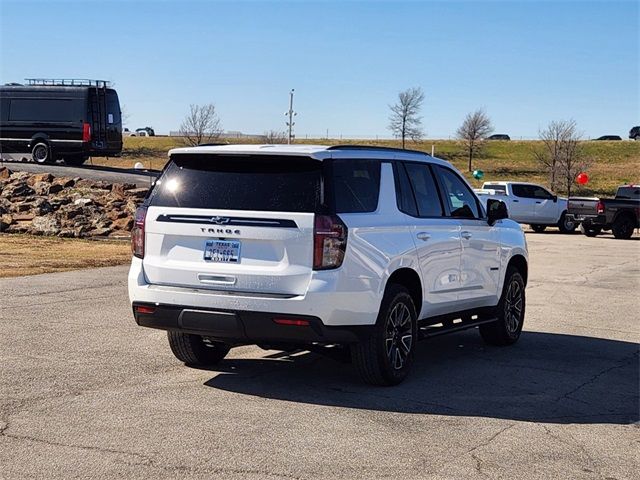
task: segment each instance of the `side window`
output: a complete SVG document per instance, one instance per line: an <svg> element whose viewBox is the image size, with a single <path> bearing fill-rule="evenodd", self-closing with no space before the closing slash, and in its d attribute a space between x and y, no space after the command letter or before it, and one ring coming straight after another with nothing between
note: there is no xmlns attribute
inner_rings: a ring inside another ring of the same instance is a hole
<svg viewBox="0 0 640 480"><path fill-rule="evenodd" d="M523 198L528 198L530 197L530 193L528 185L517 184L513 184L512 187L513 194L518 197Z"/></svg>
<svg viewBox="0 0 640 480"><path fill-rule="evenodd" d="M344 159L346 160L334 160L332 163L333 185L336 213L349 213L372 212L377 209L380 184L380 162L375 160Z"/></svg>
<svg viewBox="0 0 640 480"><path fill-rule="evenodd" d="M403 164L399 162L394 162L394 172L396 176L396 197L398 208L401 211L409 215L416 217L418 216L418 211L410 182Z"/></svg>
<svg viewBox="0 0 640 480"><path fill-rule="evenodd" d="M408 176L412 185L419 216L422 217L438 217L443 215L442 206L438 194L437 187L430 168L428 164L410 163L406 163L405 165Z"/></svg>
<svg viewBox="0 0 640 480"><path fill-rule="evenodd" d="M445 200L448 204L450 213L452 217L461 218L480 218L476 197L463 180L453 171L443 167L436 166L441 185L444 191Z"/></svg>
<svg viewBox="0 0 640 480"><path fill-rule="evenodd" d="M552 196L547 190L541 187L537 186L531 186L532 193L532 197L534 198L541 199L550 199Z"/></svg>

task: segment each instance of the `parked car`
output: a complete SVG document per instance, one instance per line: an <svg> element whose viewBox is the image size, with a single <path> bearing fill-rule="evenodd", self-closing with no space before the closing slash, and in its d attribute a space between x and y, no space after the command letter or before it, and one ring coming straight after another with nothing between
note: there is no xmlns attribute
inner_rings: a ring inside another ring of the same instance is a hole
<svg viewBox="0 0 640 480"><path fill-rule="evenodd" d="M528 266L526 241L519 225L508 219L504 202L488 201L488 214L464 178L447 162L419 152L385 148L350 146L228 145L171 149L169 163L137 212L132 237L133 257L129 275L129 295L138 325L166 330L173 355L188 365L212 364L222 360L233 345L256 344L267 349L341 352L352 359L365 382L381 385L397 384L406 377L413 362L417 339L477 326L485 343L504 346L517 342L523 327Z"/></svg>
<svg viewBox="0 0 640 480"><path fill-rule="evenodd" d="M482 188L476 191L480 198L485 200L494 199L502 200L506 203L509 213L509 218L523 224L529 224L532 230L537 233L541 233L548 227L558 227L562 233L573 233L578 225L566 217L567 208L567 199L559 197L540 185L521 182L484 182Z"/></svg>
<svg viewBox="0 0 640 480"><path fill-rule="evenodd" d="M629 239L633 234L634 229L639 228L640 210L640 185L625 185L618 188L614 199L608 199L577 197L569 197L568 215L573 221L580 224L581 232L590 237L595 237L604 230L611 230L616 239Z"/></svg>
<svg viewBox="0 0 640 480"><path fill-rule="evenodd" d="M136 132L133 132L128 129L130 128L123 128L122 135L124 137L134 137L136 136Z"/></svg>
<svg viewBox="0 0 640 480"><path fill-rule="evenodd" d="M597 141L620 141L623 139L619 136L617 135L604 135L594 139Z"/></svg>
<svg viewBox="0 0 640 480"><path fill-rule="evenodd" d="M487 136L487 140L498 140L507 141L511 140L509 135L505 134L494 134L488 137Z"/></svg>
<svg viewBox="0 0 640 480"><path fill-rule="evenodd" d="M629 132L629 138L635 140L640 140L640 126L634 126Z"/></svg>
<svg viewBox="0 0 640 480"><path fill-rule="evenodd" d="M118 156L122 149L122 128L120 107L117 92L108 86L108 82L93 80L76 80L30 79L28 85L13 85L0 86L0 150L4 153L30 153L34 161L38 163L53 162L62 158L67 164L78 165L84 163L89 156Z"/></svg>
<svg viewBox="0 0 640 480"><path fill-rule="evenodd" d="M153 128L149 127L142 127L144 128L140 128L136 129L136 133L140 136L155 136L155 132Z"/></svg>

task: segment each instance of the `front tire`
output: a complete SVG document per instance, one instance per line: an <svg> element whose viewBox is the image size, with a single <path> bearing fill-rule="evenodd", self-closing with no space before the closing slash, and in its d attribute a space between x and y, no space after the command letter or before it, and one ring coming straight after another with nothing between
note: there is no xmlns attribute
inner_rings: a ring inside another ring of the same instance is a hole
<svg viewBox="0 0 640 480"><path fill-rule="evenodd" d="M567 217L567 213L563 212L558 223L558 227L561 233L568 234L574 233L574 232L577 227L576 223L568 220Z"/></svg>
<svg viewBox="0 0 640 480"><path fill-rule="evenodd" d="M635 227L635 223L633 218L629 215L623 214L618 217L613 223L612 228L612 233L616 239L630 239L633 234Z"/></svg>
<svg viewBox="0 0 640 480"><path fill-rule="evenodd" d="M47 143L43 142L38 142L33 146L32 151L32 158L35 162L40 164L49 163L52 161L52 154L51 149Z"/></svg>
<svg viewBox="0 0 640 480"><path fill-rule="evenodd" d="M541 233L545 231L546 227L545 225L533 225L533 224L529 227L536 233Z"/></svg>
<svg viewBox="0 0 640 480"><path fill-rule="evenodd" d="M414 352L417 339L417 319L416 310L412 299L407 289L399 285L390 284L383 298L377 320L372 332L358 343L352 346L352 360L364 382L374 385L385 386L397 385L407 377L413 362Z"/></svg>
<svg viewBox="0 0 640 480"><path fill-rule="evenodd" d="M580 229L581 233L588 237L595 237L601 233L601 228L599 227L585 226L584 224L580 224Z"/></svg>
<svg viewBox="0 0 640 480"><path fill-rule="evenodd" d="M176 358L188 365L199 366L213 365L221 361L231 349L228 345L222 343L209 341L199 335L168 331L168 340L172 351Z"/></svg>
<svg viewBox="0 0 640 480"><path fill-rule="evenodd" d="M506 346L515 343L520 337L523 326L525 315L525 286L523 278L519 271L511 265L507 270L501 298L496 308L497 321L485 324L479 326L479 332L484 342L490 345L501 346Z"/></svg>

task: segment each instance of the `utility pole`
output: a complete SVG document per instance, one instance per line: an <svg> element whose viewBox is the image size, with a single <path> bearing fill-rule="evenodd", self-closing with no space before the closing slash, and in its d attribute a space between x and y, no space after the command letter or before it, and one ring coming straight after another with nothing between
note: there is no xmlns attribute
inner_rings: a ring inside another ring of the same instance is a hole
<svg viewBox="0 0 640 480"><path fill-rule="evenodd" d="M293 111L293 103L294 89L291 89L290 94L290 100L289 111L285 112L285 116L288 116L288 122L285 123L288 127L288 144L291 144L294 137L292 131L295 124L293 121L293 117L297 115L297 113Z"/></svg>

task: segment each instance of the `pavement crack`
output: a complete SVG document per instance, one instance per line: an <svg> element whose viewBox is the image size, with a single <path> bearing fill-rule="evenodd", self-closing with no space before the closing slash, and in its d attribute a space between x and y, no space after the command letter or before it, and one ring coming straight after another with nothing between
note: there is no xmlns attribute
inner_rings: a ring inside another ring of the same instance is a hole
<svg viewBox="0 0 640 480"><path fill-rule="evenodd" d="M589 379L576 387L570 391L557 398L556 402L567 399L584 403L588 403L582 400L574 398L571 396L580 390L594 383L601 377L616 369L623 368L627 366L632 363L633 360L637 361L639 356L638 351L631 356L621 360L616 364L601 371L594 375Z"/></svg>
<svg viewBox="0 0 640 480"><path fill-rule="evenodd" d="M494 434L488 439L478 444L465 452L463 455L470 454L474 457L473 452L490 444L499 436L516 425L516 423L513 423L505 427L504 427Z"/></svg>

